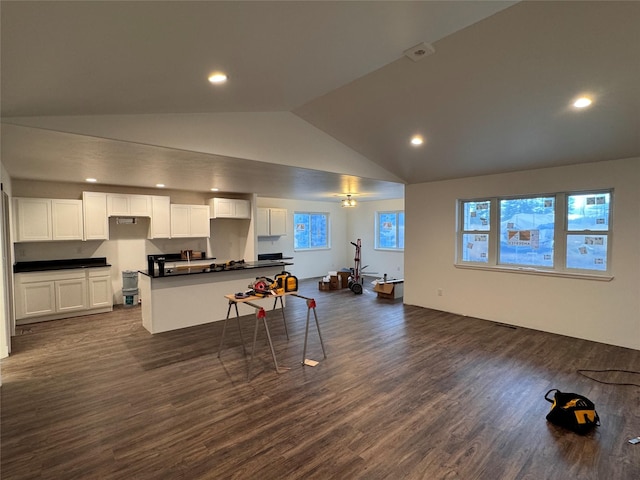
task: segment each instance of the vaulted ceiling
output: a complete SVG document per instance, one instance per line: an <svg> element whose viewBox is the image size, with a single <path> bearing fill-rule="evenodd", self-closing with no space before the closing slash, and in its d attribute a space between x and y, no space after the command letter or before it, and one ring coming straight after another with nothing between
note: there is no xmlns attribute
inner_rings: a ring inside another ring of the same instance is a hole
<svg viewBox="0 0 640 480"><path fill-rule="evenodd" d="M1 36L2 163L13 178L77 182L93 176L105 184L150 187L162 182L170 188L203 191L216 187L222 191L280 197L334 201L339 193L360 194L363 200L402 197L405 184L569 164L640 156L640 2L590 1L547 2L259 1L220 2L162 1L129 2L3 1L0 6ZM414 61L402 53L423 41L435 50ZM229 75L225 85L210 85L206 77L217 69ZM594 104L580 111L571 105L578 96L589 96ZM408 143L414 134L426 140L420 147Z"/></svg>

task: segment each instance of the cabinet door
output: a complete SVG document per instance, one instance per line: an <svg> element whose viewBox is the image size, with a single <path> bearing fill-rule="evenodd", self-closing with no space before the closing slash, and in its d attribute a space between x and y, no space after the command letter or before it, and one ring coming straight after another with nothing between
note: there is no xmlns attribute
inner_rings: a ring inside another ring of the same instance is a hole
<svg viewBox="0 0 640 480"><path fill-rule="evenodd" d="M52 240L83 240L83 223L82 200L52 199Z"/></svg>
<svg viewBox="0 0 640 480"><path fill-rule="evenodd" d="M171 237L173 238L190 237L190 205L181 205L171 204Z"/></svg>
<svg viewBox="0 0 640 480"><path fill-rule="evenodd" d="M213 198L213 208L211 212L211 218L231 218L235 216L235 207L234 200L230 199L220 198Z"/></svg>
<svg viewBox="0 0 640 480"><path fill-rule="evenodd" d="M113 300L111 288L111 280L109 276L104 276L92 277L90 276L88 280L89 298L89 308L108 307L113 306Z"/></svg>
<svg viewBox="0 0 640 480"><path fill-rule="evenodd" d="M257 211L256 228L258 236L269 236L269 208L258 208Z"/></svg>
<svg viewBox="0 0 640 480"><path fill-rule="evenodd" d="M85 240L109 240L109 229L107 209L107 194L99 192L83 192L83 205L84 237Z"/></svg>
<svg viewBox="0 0 640 480"><path fill-rule="evenodd" d="M244 219L251 219L251 202L247 200L239 199L234 201L235 205L235 218Z"/></svg>
<svg viewBox="0 0 640 480"><path fill-rule="evenodd" d="M129 195L123 194L107 194L107 206L108 216L119 216L130 215L130 206Z"/></svg>
<svg viewBox="0 0 640 480"><path fill-rule="evenodd" d="M171 238L171 221L170 223L171 214L170 197L162 196L151 196L151 203L152 205L151 212L150 233L149 238Z"/></svg>
<svg viewBox="0 0 640 480"><path fill-rule="evenodd" d="M272 236L282 236L286 235L286 223L287 209L281 209L271 208L269 212L269 234Z"/></svg>
<svg viewBox="0 0 640 480"><path fill-rule="evenodd" d="M146 195L129 195L129 201L130 215L135 216L140 216L149 217L151 214L151 200L150 196Z"/></svg>
<svg viewBox="0 0 640 480"><path fill-rule="evenodd" d="M22 283L16 283L16 319L20 319L56 313L55 312L55 293L53 280L44 282Z"/></svg>
<svg viewBox="0 0 640 480"><path fill-rule="evenodd" d="M51 205L51 200L38 198L15 198L16 225L17 229L17 242L30 241L43 241L52 240Z"/></svg>
<svg viewBox="0 0 640 480"><path fill-rule="evenodd" d="M87 300L86 289L87 283L86 278L77 278L79 279L74 279L55 281L56 303L56 312L61 313L72 311L87 309Z"/></svg>
<svg viewBox="0 0 640 480"><path fill-rule="evenodd" d="M190 205L190 237L210 237L209 207L206 205Z"/></svg>

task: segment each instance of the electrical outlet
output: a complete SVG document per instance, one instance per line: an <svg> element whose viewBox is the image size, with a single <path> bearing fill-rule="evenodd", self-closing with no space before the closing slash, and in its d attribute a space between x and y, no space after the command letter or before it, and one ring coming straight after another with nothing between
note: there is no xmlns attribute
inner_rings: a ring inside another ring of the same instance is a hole
<svg viewBox="0 0 640 480"><path fill-rule="evenodd" d="M439 296L443 296L443 290L442 288L438 288L437 291L437 295Z"/></svg>

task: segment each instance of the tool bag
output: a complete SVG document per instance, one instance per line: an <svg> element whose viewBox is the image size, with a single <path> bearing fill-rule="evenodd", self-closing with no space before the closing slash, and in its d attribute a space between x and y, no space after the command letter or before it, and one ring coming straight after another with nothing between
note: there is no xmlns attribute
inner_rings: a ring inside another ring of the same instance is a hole
<svg viewBox="0 0 640 480"><path fill-rule="evenodd" d="M545 394L545 399L552 404L550 412L546 416L547 421L559 426L566 428L580 434L585 434L601 424L593 402L584 396L574 393L566 393L562 392L557 389L551 389ZM548 397L553 392L555 392L553 398Z"/></svg>
<svg viewBox="0 0 640 480"><path fill-rule="evenodd" d="M278 287L276 287L284 292L296 292L298 289L298 279L287 271L283 271L275 277Z"/></svg>

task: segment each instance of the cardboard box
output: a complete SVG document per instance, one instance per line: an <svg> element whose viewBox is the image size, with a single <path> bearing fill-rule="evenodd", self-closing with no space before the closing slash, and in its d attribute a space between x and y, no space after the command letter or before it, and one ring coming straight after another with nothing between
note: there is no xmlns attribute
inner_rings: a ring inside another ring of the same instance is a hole
<svg viewBox="0 0 640 480"><path fill-rule="evenodd" d="M350 272L338 272L338 274L340 282L340 288L345 289L343 288L348 288L348 281L350 274Z"/></svg>
<svg viewBox="0 0 640 480"><path fill-rule="evenodd" d="M393 300L403 297L403 280L395 280L382 283L376 283L374 286L373 291L377 292L378 298L389 299Z"/></svg>
<svg viewBox="0 0 640 480"><path fill-rule="evenodd" d="M319 281L319 290L322 291L326 291L330 290L330 284L327 282Z"/></svg>
<svg viewBox="0 0 640 480"><path fill-rule="evenodd" d="M329 284L331 290L336 290L340 288L337 274L335 275L331 275Z"/></svg>

